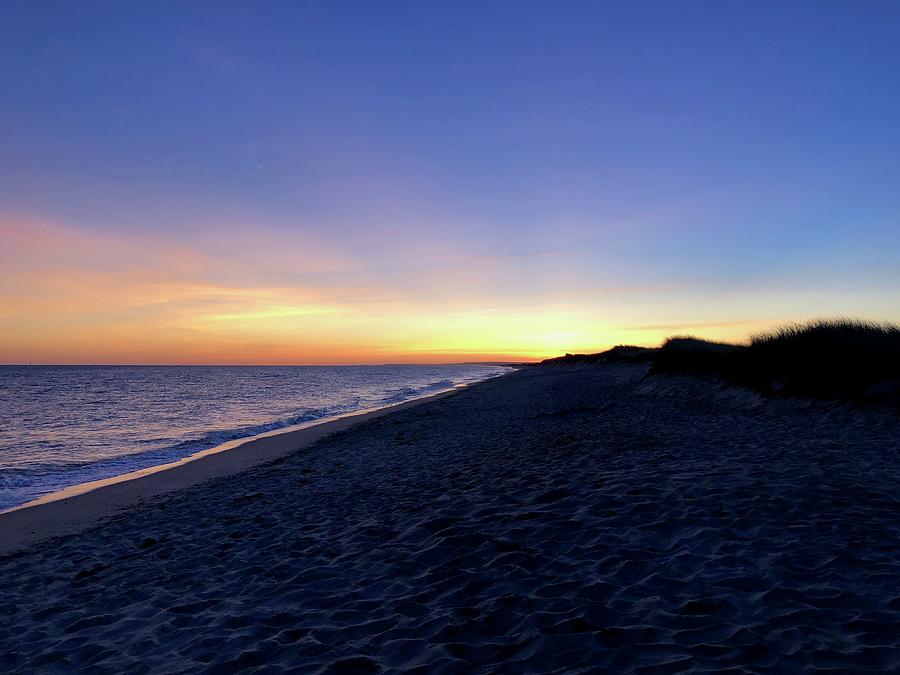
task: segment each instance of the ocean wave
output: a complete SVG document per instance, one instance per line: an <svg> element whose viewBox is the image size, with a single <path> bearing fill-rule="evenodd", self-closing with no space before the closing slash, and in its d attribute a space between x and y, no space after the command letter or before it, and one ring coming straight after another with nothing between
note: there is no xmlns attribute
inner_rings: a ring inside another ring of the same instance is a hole
<svg viewBox="0 0 900 675"><path fill-rule="evenodd" d="M387 391L381 401L386 404L393 404L402 402L425 395L453 388L457 383L450 379L444 379L418 387L404 387L397 389Z"/></svg>
<svg viewBox="0 0 900 675"><path fill-rule="evenodd" d="M385 376L386 367L355 369L362 377L321 393L309 392L305 381L282 384L268 391L289 403L291 396L324 400L322 405L305 407L253 423L199 431L209 411L224 397L230 395L241 405L246 399L217 386L198 391L190 386L170 393L164 402L128 413L133 416L125 420L117 409L107 410L107 417L97 416L96 409L116 403L115 396L141 396L134 379L125 378L127 387L114 396L108 385L94 387L80 402L80 429L74 428L71 416L44 430L43 440L29 446L10 434L0 440L0 509L16 506L53 491L179 460L228 442L302 425L366 409L395 404L501 374L507 369L451 367L452 376L404 386L388 386L391 380L411 379L423 370L436 374L447 367L404 367L390 368L390 377ZM155 421L157 427L141 438L140 432L125 434L143 420ZM291 379L293 372L278 373L279 378L273 378L273 373L262 371L255 380ZM85 443L78 434L90 434L93 442L90 460L84 453ZM229 417L220 415L220 419L210 418L209 425L228 421ZM105 437L105 445L97 445L94 437L98 432ZM109 456L95 456L108 446ZM31 410L25 410L23 416L37 417ZM164 375L170 379L175 371L169 370ZM40 389L42 397L52 389ZM196 378L200 371L192 371L191 377ZM97 394L110 395L110 400Z"/></svg>

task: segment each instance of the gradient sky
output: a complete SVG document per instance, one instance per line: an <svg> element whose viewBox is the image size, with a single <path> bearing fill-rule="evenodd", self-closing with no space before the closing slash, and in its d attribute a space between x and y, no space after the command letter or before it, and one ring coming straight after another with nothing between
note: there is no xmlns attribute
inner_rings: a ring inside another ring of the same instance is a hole
<svg viewBox="0 0 900 675"><path fill-rule="evenodd" d="M540 357L625 343L652 344L674 332L737 340L777 322L834 314L900 321L900 3L896 2L219 2L61 2L0 0L0 363L355 363Z"/></svg>

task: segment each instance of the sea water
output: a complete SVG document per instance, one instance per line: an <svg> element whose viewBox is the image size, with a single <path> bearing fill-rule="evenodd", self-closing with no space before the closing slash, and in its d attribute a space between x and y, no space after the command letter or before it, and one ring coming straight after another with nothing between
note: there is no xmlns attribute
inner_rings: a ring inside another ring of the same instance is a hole
<svg viewBox="0 0 900 675"><path fill-rule="evenodd" d="M211 366L0 366L0 510L19 505L56 490L174 461L232 440L367 409L387 406L502 374L509 369L500 365L465 364L459 365L311 366L281 367Z"/></svg>

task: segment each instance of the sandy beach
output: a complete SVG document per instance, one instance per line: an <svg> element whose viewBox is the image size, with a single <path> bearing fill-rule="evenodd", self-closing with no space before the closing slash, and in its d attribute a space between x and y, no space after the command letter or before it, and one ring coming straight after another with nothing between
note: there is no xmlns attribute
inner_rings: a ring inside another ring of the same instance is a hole
<svg viewBox="0 0 900 675"><path fill-rule="evenodd" d="M171 492L146 487L179 475L169 471L104 489L128 493L97 507L91 517L113 514L86 531L40 542L41 523L14 524L28 509L0 516L0 537L13 538L33 530L36 543L0 558L0 663L10 672L234 672L263 666L266 672L720 672L885 671L900 669L900 418L888 409L759 397L752 392L693 377L647 376L647 364L528 368L445 396L298 437L272 436L279 449L261 465L208 474ZM101 489L76 500L103 499Z"/></svg>
<svg viewBox="0 0 900 675"><path fill-rule="evenodd" d="M258 465L273 461L304 448L329 435L365 421L455 393L456 389L370 410L366 410L319 421L298 429L266 433L249 439L238 439L191 455L180 460L104 479L76 485L44 496L16 507L0 511L0 531L4 532L0 544L0 554L13 552L51 538L80 532L117 513L168 493L241 472Z"/></svg>

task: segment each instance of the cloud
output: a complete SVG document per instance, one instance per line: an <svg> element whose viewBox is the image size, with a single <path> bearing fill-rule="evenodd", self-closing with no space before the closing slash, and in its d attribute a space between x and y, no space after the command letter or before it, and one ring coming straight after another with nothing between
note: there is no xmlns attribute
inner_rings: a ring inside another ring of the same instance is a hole
<svg viewBox="0 0 900 675"><path fill-rule="evenodd" d="M638 331L668 331L679 330L687 328L726 328L751 324L772 323L783 321L783 319L757 319L714 321L688 321L677 323L669 323L645 325L633 326L627 326L623 330Z"/></svg>
<svg viewBox="0 0 900 675"><path fill-rule="evenodd" d="M160 234L99 231L55 225L30 219L0 219L0 232L7 244L0 255L3 264L0 354L6 361L97 362L280 362L391 361L403 356L418 361L488 356L537 357L575 349L590 349L615 339L592 306L560 292L553 277L534 274L543 264L554 270L565 262L554 253L474 253L461 246L425 247L423 240L381 242L391 255L373 251L371 260L360 259L306 233L256 227L253 231L234 225L189 231L176 239Z"/></svg>
<svg viewBox="0 0 900 675"><path fill-rule="evenodd" d="M655 344L675 331L690 330L716 339L741 339L748 331L768 328L775 322L770 315L804 318L792 310L840 309L835 294L820 290L817 295L784 288L737 289L634 274L617 276L590 269L591 258L539 246L492 250L491 246L442 240L429 247L425 237L411 239L367 237L348 243L340 236L315 235L308 228L234 224L185 227L183 232L113 231L61 225L28 218L0 216L0 362L111 363L343 363L541 357L570 352L598 351L618 343ZM861 307L858 293L839 297L844 306ZM733 320L737 311L750 318Z"/></svg>

